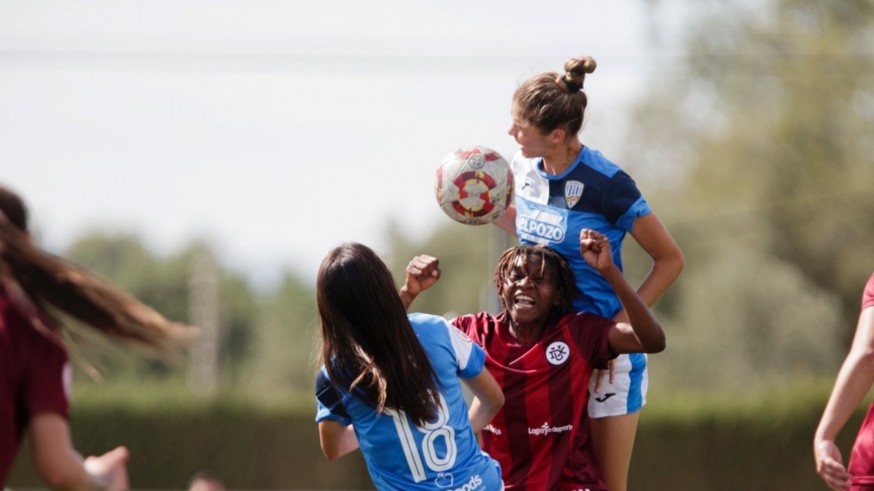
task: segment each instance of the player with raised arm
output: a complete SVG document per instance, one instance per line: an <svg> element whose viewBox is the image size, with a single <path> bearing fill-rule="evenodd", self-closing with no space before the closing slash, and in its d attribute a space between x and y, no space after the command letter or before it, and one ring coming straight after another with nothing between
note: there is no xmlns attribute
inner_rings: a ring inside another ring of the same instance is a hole
<svg viewBox="0 0 874 491"><path fill-rule="evenodd" d="M586 76L596 70L595 60L590 57L568 59L562 73L546 72L530 77L518 87L513 96L511 109L512 123L509 131L521 148L511 161L515 185L515 204L493 222L518 238L521 244L546 244L564 256L571 266L580 294L573 302L574 309L621 321L628 319L609 282L577 254L577 237L582 229L597 230L609 239L616 265L622 270L621 247L628 232L652 259L652 268L636 291L652 307L678 277L684 266L683 254L667 230L656 216L630 176L598 151L582 144L579 137L589 100L583 88ZM608 378L594 376L590 388L597 396L590 399L589 410L593 441L608 483L613 491L625 491L640 409L645 403L648 384L645 353L629 353L616 357Z"/></svg>
<svg viewBox="0 0 874 491"><path fill-rule="evenodd" d="M587 421L588 383L592 369L606 367L608 361L619 353L640 352L655 353L665 349L664 332L644 301L627 282L613 260L609 240L601 233L583 229L578 236L579 254L614 288L632 323L617 322L591 313L573 311L572 304L576 289L571 268L561 255L546 246L521 245L507 250L500 257L495 274L495 283L503 305L503 312L497 315L486 312L461 316L450 322L485 349L487 367L504 390L505 404L482 434L482 448L500 462L506 489L562 491L582 490L599 491L608 489L593 451ZM439 260L430 256L417 256L407 265L405 286L401 288L401 297L408 307L418 294L434 285L440 278Z"/></svg>

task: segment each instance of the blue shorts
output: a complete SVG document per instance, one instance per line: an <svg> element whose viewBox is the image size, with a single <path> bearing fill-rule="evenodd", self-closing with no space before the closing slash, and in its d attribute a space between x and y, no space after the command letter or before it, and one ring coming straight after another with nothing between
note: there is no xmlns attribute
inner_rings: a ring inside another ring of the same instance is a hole
<svg viewBox="0 0 874 491"><path fill-rule="evenodd" d="M594 377L590 383L588 409L590 418L599 418L624 415L635 413L643 407L648 387L647 357L645 353L620 354L615 360L614 383L609 383L609 375L605 374L602 378L599 390L595 393L595 386L597 382Z"/></svg>

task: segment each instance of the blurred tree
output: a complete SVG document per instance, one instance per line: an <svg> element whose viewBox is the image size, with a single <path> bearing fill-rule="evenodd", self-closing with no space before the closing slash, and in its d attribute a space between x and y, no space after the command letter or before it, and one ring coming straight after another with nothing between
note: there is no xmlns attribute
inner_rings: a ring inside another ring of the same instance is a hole
<svg viewBox="0 0 874 491"><path fill-rule="evenodd" d="M251 361L247 375L251 389L261 393L289 390L312 393L319 352L319 336L314 289L312 285L287 272L276 291L266 295L263 300L258 329L255 338L256 354Z"/></svg>
<svg viewBox="0 0 874 491"><path fill-rule="evenodd" d="M448 220L427 236L414 240L403 234L398 224L389 221L385 226L390 250L382 255L392 272L399 288L403 283L405 266L415 254L429 254L440 258L444 276L440 283L414 303L412 310L440 314L451 312L471 312L483 309L490 297L494 296L491 280L495 260L489 257L489 248L496 243L492 234L507 235L491 227L473 227L460 225ZM319 363L320 336L315 297L314 285L303 281L292 273L287 273L276 291L264 295L257 331L255 355L246 372L250 388L259 393L290 390L308 393L312 391L315 370Z"/></svg>
<svg viewBox="0 0 874 491"><path fill-rule="evenodd" d="M418 298L411 307L411 311L424 312L442 315L450 312L467 313L483 310L497 311L497 294L493 284L493 276L498 255L507 247L515 243L515 239L491 225L481 226L462 225L447 218L436 227L431 234L416 241L404 236L398 224L391 222L386 226L387 234L390 239L390 250L386 258L399 287L403 284L405 267L415 255L425 254L439 258L442 272L441 280L430 290Z"/></svg>
<svg viewBox="0 0 874 491"><path fill-rule="evenodd" d="M188 314L189 286L189 272L192 252L196 247L210 248L205 244L195 243L181 253L164 258L157 257L146 248L138 237L130 234L116 234L94 231L85 234L71 245L64 255L71 260L106 278L169 318L183 322L191 322ZM257 308L254 296L248 285L238 274L219 269L219 361L220 377L226 385L236 382L242 363L251 355L252 340ZM126 351L120 356L112 356L110 349L110 356L100 356L98 367L117 376L145 376L165 377L183 372L185 366L172 366L149 358L132 356ZM88 353L89 359L93 359L95 353Z"/></svg>
<svg viewBox="0 0 874 491"><path fill-rule="evenodd" d="M758 368L752 380L778 376L789 365L814 373L826 366L830 375L855 325L861 286L874 267L874 229L869 224L874 211L874 158L870 136L874 119L874 84L871 46L874 5L869 1L776 0L767 2L706 2L693 8L694 15L681 40L680 54L670 50L658 58L657 75L639 104L625 151L641 168L631 174L660 189L653 200L671 200L668 210L658 210L687 254L688 267L672 296L681 296L681 307L671 319L680 324L673 332L668 324L669 351L684 345L682 358L702 355L701 364L721 365L721 372L739 374ZM705 356L710 348L721 352ZM765 366L755 360L771 359ZM682 341L670 335L682 333ZM704 378L706 370L694 374Z"/></svg>
<svg viewBox="0 0 874 491"><path fill-rule="evenodd" d="M855 318L860 287L874 266L870 247L874 234L867 221L874 211L874 154L870 137L874 121L874 55L870 50L874 21L874 4L866 0L824 2L817 0L780 0L741 7L744 3L725 3L694 24L685 43L686 55L679 66L665 63L663 83L650 94L640 113L641 151L654 149L665 160L680 164L688 173L690 203L698 214L689 223L695 226L706 220L715 228L727 222L733 230L744 228L744 240L755 234L768 253L796 266L812 282L839 295L849 318Z"/></svg>
<svg viewBox="0 0 874 491"><path fill-rule="evenodd" d="M238 273L222 269L219 285L219 298L220 302L219 315L220 345L219 353L220 377L231 387L247 386L250 382L245 375L246 369L251 360L258 355L256 340L257 330L261 326L260 311L261 305L247 280Z"/></svg>

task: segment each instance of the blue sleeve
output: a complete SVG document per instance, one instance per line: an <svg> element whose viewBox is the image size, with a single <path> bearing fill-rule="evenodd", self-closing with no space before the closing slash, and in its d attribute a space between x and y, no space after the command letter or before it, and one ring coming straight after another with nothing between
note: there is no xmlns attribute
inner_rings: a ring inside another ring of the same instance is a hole
<svg viewBox="0 0 874 491"><path fill-rule="evenodd" d="M316 422L327 420L337 421L344 425L348 425L352 423L350 418L342 401L340 394L330 380L323 367L319 372L316 378L316 389L317 409Z"/></svg>
<svg viewBox="0 0 874 491"><path fill-rule="evenodd" d="M456 359L457 372L460 377L467 379L475 377L482 371L485 361L485 353L483 349L475 343L463 332L452 324L444 321Z"/></svg>
<svg viewBox="0 0 874 491"><path fill-rule="evenodd" d="M630 231L636 218L649 214L651 210L632 178L623 171L618 171L612 178L608 189L605 193L603 207L605 216L607 220L623 230Z"/></svg>
<svg viewBox="0 0 874 491"><path fill-rule="evenodd" d="M485 353L481 347L476 344L461 330L441 317L432 315L414 313L408 316L433 365L448 362L453 363L455 372L459 377L468 379L476 376L482 371L485 361ZM437 354L438 358L433 357Z"/></svg>
<svg viewBox="0 0 874 491"><path fill-rule="evenodd" d="M463 370L459 371L459 375L463 378L468 379L475 377L483 370L485 362L485 351L479 346L472 342L472 347L467 365Z"/></svg>

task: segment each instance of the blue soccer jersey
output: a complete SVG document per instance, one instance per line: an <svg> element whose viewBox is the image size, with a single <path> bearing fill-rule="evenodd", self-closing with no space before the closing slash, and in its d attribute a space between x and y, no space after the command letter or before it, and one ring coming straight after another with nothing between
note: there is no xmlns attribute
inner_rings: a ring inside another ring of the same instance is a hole
<svg viewBox="0 0 874 491"><path fill-rule="evenodd" d="M574 273L580 294L574 301L575 310L594 313L611 319L622 307L610 284L581 257L579 250L579 233L583 228L593 229L605 235L610 241L614 260L621 271L621 246L626 233L632 229L636 218L650 213L651 209L630 176L619 167L605 158L601 153L584 146L577 160L562 175L549 175L542 170L542 158L528 159L517 153L511 164L515 179L517 236L522 244L544 244L554 249L567 259Z"/></svg>
<svg viewBox="0 0 874 491"><path fill-rule="evenodd" d="M496 491L502 489L500 468L496 462L480 450L471 428L459 378L474 378L484 369L485 352L441 317L423 314L410 314L409 319L436 373L441 394L437 419L419 428L403 411L387 410L380 414L353 395L336 387L331 383L323 365L317 378L317 421L333 420L345 425L352 424L375 488L384 490Z"/></svg>

